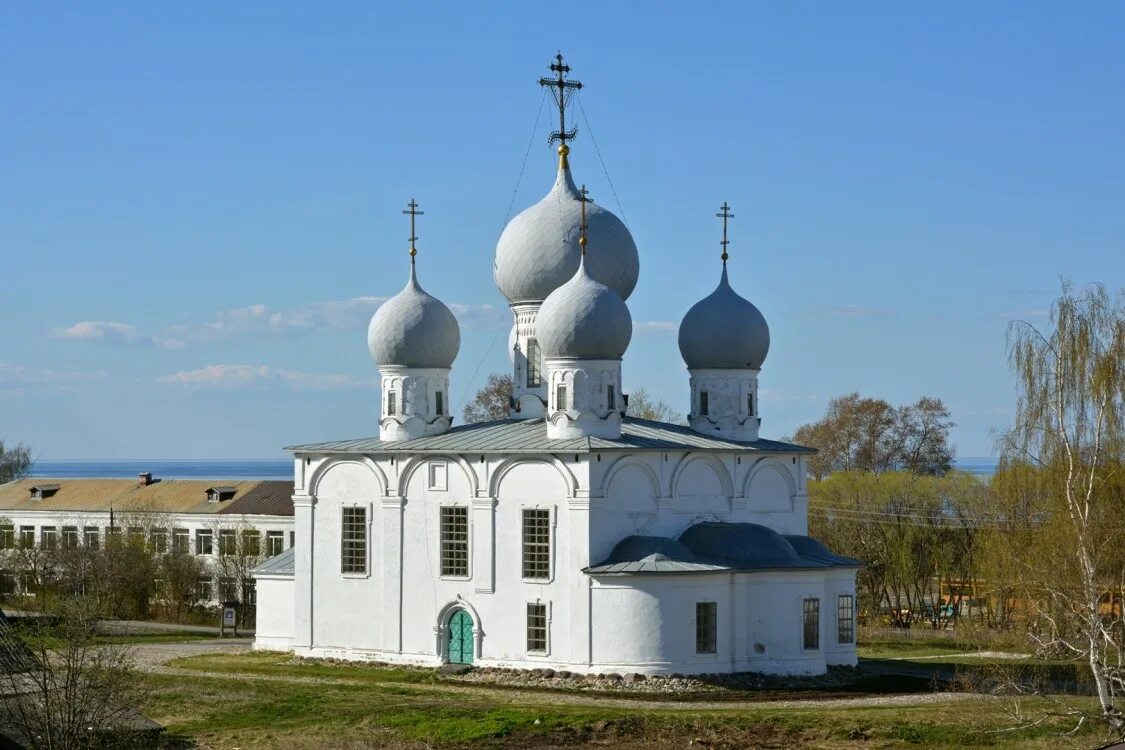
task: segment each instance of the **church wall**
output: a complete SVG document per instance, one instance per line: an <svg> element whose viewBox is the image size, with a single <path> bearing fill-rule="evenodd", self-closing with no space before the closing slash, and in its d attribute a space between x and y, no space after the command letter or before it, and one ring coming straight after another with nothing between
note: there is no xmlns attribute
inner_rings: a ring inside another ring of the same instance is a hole
<svg viewBox="0 0 1125 750"><path fill-rule="evenodd" d="M829 637L836 638L835 599L826 596L825 573L820 570L686 575L597 576L592 586L592 629L597 635L591 672L638 672L651 674L756 671L786 674L817 674L825 672L827 663L845 663L827 658L835 649ZM715 602L717 618L715 654L696 653L696 604L702 602ZM820 599L820 636L818 649L803 649L803 599Z"/></svg>
<svg viewBox="0 0 1125 750"><path fill-rule="evenodd" d="M804 476L804 459L789 454L750 456L727 453L697 451L689 452L602 453L593 455L590 465L592 486L590 556L593 563L604 560L618 541L631 534L676 537L690 526L701 521L750 522L762 524L785 534L807 534L807 499Z"/></svg>
<svg viewBox="0 0 1125 750"><path fill-rule="evenodd" d="M825 583L825 600L828 610L829 630L827 634L825 656L828 664L835 665L855 666L858 662L854 634L858 632L858 601L855 595L855 584L856 576L854 570L835 570L827 573ZM837 600L839 595L851 595L853 604L853 638L851 642L842 644L838 642Z"/></svg>
<svg viewBox="0 0 1125 750"><path fill-rule="evenodd" d="M382 644L386 619L382 599L382 534L384 521L379 510L383 490L377 477L362 460L339 460L322 472L312 490L314 495L311 564L311 630L313 646L330 649L378 649ZM368 529L367 573L341 573L341 531L342 509L346 505L365 509ZM309 553L298 544L297 573L302 573L302 553Z"/></svg>
<svg viewBox="0 0 1125 750"><path fill-rule="evenodd" d="M255 629L254 650L289 650L293 645L294 621L293 617L294 599L294 580L292 576L273 576L257 575L256 580L258 600L266 604L258 608Z"/></svg>

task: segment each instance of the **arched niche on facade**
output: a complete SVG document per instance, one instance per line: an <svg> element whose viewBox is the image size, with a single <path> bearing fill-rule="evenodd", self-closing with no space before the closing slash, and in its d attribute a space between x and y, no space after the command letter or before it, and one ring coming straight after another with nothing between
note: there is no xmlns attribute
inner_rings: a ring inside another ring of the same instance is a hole
<svg viewBox="0 0 1125 750"><path fill-rule="evenodd" d="M315 497L343 495L358 500L376 500L387 495L388 485L386 476L375 462L365 457L349 457L326 460L318 466L308 481L308 493Z"/></svg>
<svg viewBox="0 0 1125 750"><path fill-rule="evenodd" d="M787 466L781 461L775 458L767 458L756 463L747 476L743 492L750 512L769 512L792 511L794 507L794 500L797 490L792 474Z"/></svg>
<svg viewBox="0 0 1125 750"><path fill-rule="evenodd" d="M462 456L441 454L429 455L422 454L410 459L402 469L399 479L399 494L405 495L411 480L419 469L423 469L423 478L427 488L459 494L453 481L455 472L459 473L466 485L463 492L467 494L467 499L475 498L478 494L479 480L471 464ZM434 485L434 478L427 475L435 463L434 468L444 473L440 477L445 481Z"/></svg>
<svg viewBox="0 0 1125 750"><path fill-rule="evenodd" d="M489 484L489 496L499 498L502 492L511 491L531 497L543 494L543 490L534 490L534 481L543 481L545 473L549 476L556 473L561 481L566 497L574 497L577 490L577 481L573 474L559 459L552 456L524 456L509 458L502 462L492 474ZM530 482L532 487L512 489L515 484L524 485ZM543 471L544 466L552 470L548 473ZM506 478L509 486L505 487Z"/></svg>
<svg viewBox="0 0 1125 750"><path fill-rule="evenodd" d="M671 489L676 512L707 513L726 513L730 511L733 492L733 484L728 470L718 458L713 455L704 453L692 453L687 455L680 461L672 475Z"/></svg>

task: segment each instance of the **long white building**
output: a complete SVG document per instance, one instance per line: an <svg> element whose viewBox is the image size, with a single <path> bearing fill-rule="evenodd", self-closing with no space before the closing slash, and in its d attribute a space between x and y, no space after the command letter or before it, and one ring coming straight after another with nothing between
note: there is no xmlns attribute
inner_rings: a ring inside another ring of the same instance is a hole
<svg viewBox="0 0 1125 750"><path fill-rule="evenodd" d="M291 548L294 540L292 481L163 479L144 472L136 480L112 478L28 478L0 485L0 550L19 548L64 549L71 547L99 548L113 539L140 538L156 552L196 555L205 562L206 573L198 581L198 596L204 603L232 598L252 605L255 594L253 580L225 580L230 571L219 563L222 555L241 555L248 558L271 557ZM27 570L10 580L0 581L4 593L27 592L36 571Z"/></svg>
<svg viewBox="0 0 1125 750"><path fill-rule="evenodd" d="M451 427L448 376L460 344L459 326L447 307L420 287L413 243L406 287L377 311L369 329L369 347L381 374L379 437L295 446L295 546L258 569L259 606L256 648L290 650L299 655L436 665L448 662L524 668L548 667L576 672L703 673L746 671L816 674L833 664L855 664L855 561L835 555L807 534L806 461L811 449L759 437L758 379L769 348L769 327L756 307L733 291L728 276L725 227L718 287L685 314L678 341L690 377L687 426L628 418L620 368L633 331L627 300L639 279L639 255L630 233L615 215L585 199L571 173L564 115L569 82L561 57L548 84L559 93L561 145L557 180L546 197L513 219L498 240L493 276L512 309L513 394L510 420Z"/></svg>

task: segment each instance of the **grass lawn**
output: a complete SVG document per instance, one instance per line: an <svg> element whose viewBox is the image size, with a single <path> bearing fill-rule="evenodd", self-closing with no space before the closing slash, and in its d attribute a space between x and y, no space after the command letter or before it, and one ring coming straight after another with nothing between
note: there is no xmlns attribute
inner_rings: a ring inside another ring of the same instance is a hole
<svg viewBox="0 0 1125 750"><path fill-rule="evenodd" d="M151 675L145 713L167 726L170 739L189 739L204 748L285 748L464 747L542 748L611 745L620 750L693 746L715 748L883 748L906 747L1090 748L1101 739L1092 728L1071 739L1056 734L1070 725L1046 723L1030 730L995 734L987 732L1013 725L1001 702L989 699L880 707L724 706L720 704L656 704L569 693L502 690L439 681L432 672L353 665L292 663L283 655L260 654L192 657L175 661L169 666L200 671L199 676ZM271 679L236 679L237 674L265 676Z"/></svg>

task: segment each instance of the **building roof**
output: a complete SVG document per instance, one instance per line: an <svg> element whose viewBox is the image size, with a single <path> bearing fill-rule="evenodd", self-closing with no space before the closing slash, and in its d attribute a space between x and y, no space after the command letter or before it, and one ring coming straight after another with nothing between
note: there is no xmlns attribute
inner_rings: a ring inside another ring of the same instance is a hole
<svg viewBox="0 0 1125 750"><path fill-rule="evenodd" d="M587 453L595 451L630 450L697 450L814 453L815 449L790 443L762 439L746 442L698 433L687 426L626 417L623 421L621 438L586 437L549 440L544 419L510 420L460 425L442 434L401 441L383 442L376 437L288 446L286 450L298 453L339 453L362 454L393 453L487 453L493 454L556 453Z"/></svg>
<svg viewBox="0 0 1125 750"><path fill-rule="evenodd" d="M0 485L0 513L20 511L108 512L111 508L116 512L158 512L219 515L231 514L293 516L293 482L286 480L260 480L250 481L165 479L143 485L132 479L75 478L54 480L60 487L52 496L34 500L31 489L43 484L35 479L24 479ZM217 486L233 490L233 497L219 502L209 502L208 490Z"/></svg>
<svg viewBox="0 0 1125 750"><path fill-rule="evenodd" d="M295 548L291 547L290 548L275 556L268 559L252 570L252 574L275 575L293 575L295 571Z"/></svg>
<svg viewBox="0 0 1125 750"><path fill-rule="evenodd" d="M591 575L615 575L701 573L798 569L820 569L834 567L859 567L863 563L854 559L834 554L820 542L807 536L783 535L763 525L750 523L703 522L689 527L676 541L666 537L630 536L618 543L605 561L584 570Z"/></svg>

